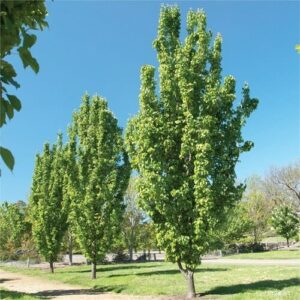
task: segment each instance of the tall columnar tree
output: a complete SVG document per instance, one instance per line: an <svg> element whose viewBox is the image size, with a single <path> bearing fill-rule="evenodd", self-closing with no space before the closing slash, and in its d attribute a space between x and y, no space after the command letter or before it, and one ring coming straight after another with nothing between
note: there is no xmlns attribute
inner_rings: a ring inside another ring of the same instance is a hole
<svg viewBox="0 0 300 300"><path fill-rule="evenodd" d="M125 192L128 184L130 173L130 168L126 152L125 153L124 148L121 129L118 127L117 120L109 109L105 100L97 96L95 96L91 99L85 94L80 110L74 114L74 126L76 131L78 142L78 170L79 174L78 193L78 200L76 204L76 212L77 232L79 240L85 255L89 258L92 263L92 279L96 278L96 266L97 262L104 257L111 243L115 233L118 231L124 209L123 198Z"/></svg>
<svg viewBox="0 0 300 300"><path fill-rule="evenodd" d="M32 188L30 200L32 229L33 235L38 250L50 264L51 273L55 272L53 263L56 261L67 225L68 207L63 200L63 190L64 160L62 140L62 136L59 135L57 144L52 147L47 143L45 144L43 152L41 155L37 155L33 178Z"/></svg>
<svg viewBox="0 0 300 300"><path fill-rule="evenodd" d="M271 222L274 228L278 234L286 238L287 244L288 248L289 247L289 243L291 238L295 237L299 231L300 222L299 217L292 207L287 205L282 205L275 208L272 214Z"/></svg>
<svg viewBox="0 0 300 300"><path fill-rule="evenodd" d="M253 143L242 139L241 129L252 111L256 108L258 101L250 97L248 84L244 86L242 101L235 105L235 80L233 76L228 76L221 80L221 36L218 34L211 46L212 33L206 30L206 17L204 11L189 11L187 18L187 36L182 44L179 39L180 29L180 12L178 8L166 6L161 9L157 38L154 43L159 63L159 95L156 96L155 67L147 65L141 68L140 112L130 122L126 133L128 149L132 164L139 172L139 194L144 208L156 225L159 246L165 249L167 259L176 263L188 282L188 297L194 297L195 291L193 275L202 255L212 247L210 242L216 228L221 225L228 208L241 198L244 187L236 184L235 167L241 153L252 149Z"/></svg>

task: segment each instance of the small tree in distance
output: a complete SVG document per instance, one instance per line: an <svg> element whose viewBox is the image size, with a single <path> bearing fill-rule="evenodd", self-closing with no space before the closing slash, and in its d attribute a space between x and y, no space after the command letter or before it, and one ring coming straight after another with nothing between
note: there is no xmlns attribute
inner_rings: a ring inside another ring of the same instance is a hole
<svg viewBox="0 0 300 300"><path fill-rule="evenodd" d="M187 18L187 36L182 44L180 40L180 12L178 7L162 6L157 37L154 43L159 63L159 96L156 95L155 70L154 66L142 66L141 73L140 111L129 123L126 134L127 145L133 167L139 171L138 192L144 209L156 226L158 246L165 250L167 259L177 264L181 273L185 276L188 286L188 297L195 297L194 272L200 263L200 257L212 248L212 241L216 229L222 226L227 210L241 198L245 186L236 184L235 167L241 153L251 150L253 142L244 141L241 134L241 129L252 112L256 108L258 101L250 97L248 85L244 85L242 102L235 105L235 79L230 75L221 80L221 35L217 36L212 46L211 43L212 34L206 30L206 17L203 11L189 11Z"/></svg>
<svg viewBox="0 0 300 300"><path fill-rule="evenodd" d="M290 245L290 239L296 236L299 230L299 225L300 223L299 218L297 215L290 206L285 205L281 205L281 206L275 208L272 215L271 222L274 228L278 234L286 238L288 248Z"/></svg>

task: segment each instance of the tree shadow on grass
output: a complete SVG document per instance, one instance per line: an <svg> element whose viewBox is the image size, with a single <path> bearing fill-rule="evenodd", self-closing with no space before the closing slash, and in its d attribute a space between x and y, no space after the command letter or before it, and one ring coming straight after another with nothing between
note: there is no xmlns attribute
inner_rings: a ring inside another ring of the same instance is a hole
<svg viewBox="0 0 300 300"><path fill-rule="evenodd" d="M138 276L142 276L161 275L167 275L180 274L180 273L179 269L170 269L166 270L157 270L146 272L142 272L123 274L112 274L107 277L117 277L134 275ZM204 269L199 269L194 272L197 273L202 272L200 273L207 272L213 272L226 271L229 269L225 268L202 268Z"/></svg>
<svg viewBox="0 0 300 300"><path fill-rule="evenodd" d="M243 293L250 291L254 291L259 290L263 291L270 290L281 290L288 287L295 286L299 286L300 282L300 279L296 277L292 278L283 280L264 280L251 283L225 286L219 286L217 287L200 294L200 296L213 295L227 295Z"/></svg>
<svg viewBox="0 0 300 300"><path fill-rule="evenodd" d="M105 272L121 270L135 269L148 268L152 268L156 266L153 266L143 265L142 262L140 266L128 264L120 265L110 265L103 267L101 266L97 267L97 272ZM90 269L86 269L84 270L68 270L65 272L70 273L88 273L92 271Z"/></svg>
<svg viewBox="0 0 300 300"><path fill-rule="evenodd" d="M8 281L14 280L15 279L5 278L0 278L0 284L5 282ZM1 298L0 297L0 299L1 299Z"/></svg>
<svg viewBox="0 0 300 300"><path fill-rule="evenodd" d="M96 286L92 289L81 289L57 290L47 290L39 292L30 295L38 296L49 297L63 296L74 295L94 295L101 294L109 292L120 293L124 290L126 286L122 285L118 285L114 286Z"/></svg>
<svg viewBox="0 0 300 300"><path fill-rule="evenodd" d="M25 296L35 298L34 295L28 293L16 292L17 291L1 290L0 288L0 299L24 299ZM40 297L36 299L48 299L45 297Z"/></svg>

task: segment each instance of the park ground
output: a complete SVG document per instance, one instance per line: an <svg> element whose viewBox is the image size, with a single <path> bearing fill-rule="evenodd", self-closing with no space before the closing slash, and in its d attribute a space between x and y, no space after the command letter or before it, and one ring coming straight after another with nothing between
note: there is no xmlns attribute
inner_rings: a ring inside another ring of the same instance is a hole
<svg viewBox="0 0 300 300"><path fill-rule="evenodd" d="M98 276L96 280L90 280L90 266L58 267L52 275L45 269L34 268L27 269L1 265L0 286L2 290L0 299L20 299L24 300L41 299L90 299L109 300L162 299L183 299L186 291L186 283L175 264L163 262L149 262L145 263L110 264L97 266ZM195 277L196 291L205 299L273 299L299 300L300 288L300 251L275 251L263 253L241 254L217 260L204 260L196 272Z"/></svg>

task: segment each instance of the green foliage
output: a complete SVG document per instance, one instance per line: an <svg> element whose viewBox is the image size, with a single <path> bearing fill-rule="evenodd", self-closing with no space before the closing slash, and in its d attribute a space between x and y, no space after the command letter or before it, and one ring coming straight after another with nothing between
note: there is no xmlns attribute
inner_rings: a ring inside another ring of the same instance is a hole
<svg viewBox="0 0 300 300"><path fill-rule="evenodd" d="M14 95L9 94L9 90L12 86L16 88L21 87L15 78L17 74L13 66L5 58L13 53L11 52L16 49L22 61L24 68L28 66L36 73L39 71L39 66L37 61L31 54L30 49L35 43L37 38L35 34L29 34L29 31L34 30L42 30L48 25L45 20L47 13L44 0L22 1L1 0L1 11L0 15L1 21L1 59L0 63L1 67L0 107L0 127L7 123L7 118L12 119L14 115L14 111L20 111L21 107L21 101ZM14 163L12 155L9 150L2 148L1 149L0 155L9 169L12 170Z"/></svg>
<svg viewBox="0 0 300 300"><path fill-rule="evenodd" d="M261 241L264 233L265 233L269 226L269 222L273 206L270 200L266 198L266 196L263 190L263 183L259 178L254 176L249 178L247 182L247 188L243 196L243 204L245 208L246 212L246 217L250 224L249 233L252 238L252 242L257 243Z"/></svg>
<svg viewBox="0 0 300 300"><path fill-rule="evenodd" d="M286 238L288 246L289 246L289 240L297 235L299 228L300 223L299 216L293 210L290 206L285 205L281 205L281 206L275 208L272 214L271 222L277 233L282 236Z"/></svg>
<svg viewBox="0 0 300 300"><path fill-rule="evenodd" d="M232 210L228 212L228 215L225 223L220 232L217 232L218 236L217 237L222 240L218 243L217 248L221 248L222 246L242 242L246 240L247 235L252 228L252 223L248 216L248 213L245 206L245 203L238 203Z"/></svg>
<svg viewBox="0 0 300 300"><path fill-rule="evenodd" d="M75 210L77 229L77 235L85 256L89 258L93 264L102 259L105 255L110 246L115 235L119 230L120 224L124 210L123 197L128 184L130 173L130 167L127 155L123 148L122 130L117 126L117 120L109 109L105 100L97 96L91 98L85 94L80 108L74 115L73 131L76 133L76 137L78 141L77 152L78 177L76 203L74 206Z"/></svg>
<svg viewBox="0 0 300 300"><path fill-rule="evenodd" d="M10 203L4 202L0 207L0 260L11 259L17 259L16 251L22 249L22 242L24 241L24 237L30 230L30 226L26 220L26 205L23 201L19 201L16 203Z"/></svg>
<svg viewBox="0 0 300 300"><path fill-rule="evenodd" d="M200 256L211 249L214 232L221 225L227 210L241 198L244 187L236 184L235 166L241 153L251 150L253 142L243 140L241 130L252 111L256 108L258 100L250 97L248 84L243 87L243 98L239 104L235 104L235 79L230 75L221 80L221 35L217 36L211 46L212 34L206 30L206 17L203 11L189 11L187 18L187 36L182 44L179 39L180 29L180 13L178 7L162 6L157 37L154 43L159 63L159 96L156 95L155 70L154 66L142 66L141 73L140 112L130 121L127 131L127 144L133 166L140 173L138 187L143 208L153 220L156 226L159 246L165 249L168 260L179 263L179 268L190 274L200 262ZM181 263L185 263L185 271L182 267Z"/></svg>
<svg viewBox="0 0 300 300"><path fill-rule="evenodd" d="M133 249L137 249L139 246L139 234L145 215L143 211L139 208L138 203L138 194L136 186L137 181L137 177L131 177L124 198L125 210L122 224L121 229L124 239L125 244L128 250L131 261L132 257Z"/></svg>
<svg viewBox="0 0 300 300"><path fill-rule="evenodd" d="M63 201L63 188L64 170L65 162L63 152L62 135L59 135L57 144L55 144L51 147L48 143L45 144L43 152L41 155L37 155L34 172L32 186L30 201L32 229L34 239L38 250L51 265L57 258L60 249L61 243L67 227L67 219L69 207L67 203Z"/></svg>

